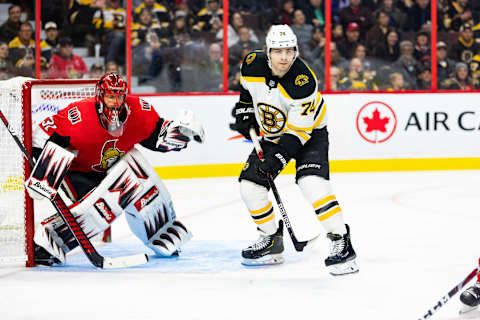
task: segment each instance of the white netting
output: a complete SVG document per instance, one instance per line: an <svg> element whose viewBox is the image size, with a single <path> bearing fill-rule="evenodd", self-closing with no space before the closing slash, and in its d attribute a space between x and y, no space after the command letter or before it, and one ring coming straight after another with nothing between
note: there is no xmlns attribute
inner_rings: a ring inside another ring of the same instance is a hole
<svg viewBox="0 0 480 320"><path fill-rule="evenodd" d="M26 260L25 245L25 215L34 213L26 213L25 206L23 155L4 125L0 122L0 264L22 261ZM67 82L58 84L44 83L39 84L32 80L31 97L32 122L34 126L48 116L55 114L72 102L88 97L94 96L94 82L86 83L71 83ZM0 108L23 143L22 87L26 81L31 80L26 78L15 78L5 81L0 81ZM48 201L42 201L39 205L35 204L35 220L37 224L52 211Z"/></svg>

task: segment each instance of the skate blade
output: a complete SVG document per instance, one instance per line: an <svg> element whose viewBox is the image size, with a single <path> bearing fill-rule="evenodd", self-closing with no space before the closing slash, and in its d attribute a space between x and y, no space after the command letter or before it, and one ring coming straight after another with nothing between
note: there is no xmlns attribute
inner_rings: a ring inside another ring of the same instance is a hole
<svg viewBox="0 0 480 320"><path fill-rule="evenodd" d="M329 266L327 268L330 274L336 276L350 274L359 272L359 268L355 260L351 260L344 263Z"/></svg>
<svg viewBox="0 0 480 320"><path fill-rule="evenodd" d="M272 254L256 259L252 259L242 258L242 264L248 266L255 266L270 265L281 264L285 261L284 260L283 256L280 254Z"/></svg>
<svg viewBox="0 0 480 320"><path fill-rule="evenodd" d="M459 314L463 314L468 313L474 310L478 309L479 306L476 306L474 307L462 304L462 306L459 311Z"/></svg>

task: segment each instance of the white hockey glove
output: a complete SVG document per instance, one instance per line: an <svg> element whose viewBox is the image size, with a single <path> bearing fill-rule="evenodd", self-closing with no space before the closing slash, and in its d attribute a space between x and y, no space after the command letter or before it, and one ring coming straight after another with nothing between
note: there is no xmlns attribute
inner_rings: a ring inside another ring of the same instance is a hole
<svg viewBox="0 0 480 320"><path fill-rule="evenodd" d="M202 124L195 118L193 111L185 109L181 109L177 115L176 119L173 121L165 121L162 126L156 146L158 150L163 152L172 151L179 151L185 148L190 140L194 140L200 143L203 143L205 134Z"/></svg>

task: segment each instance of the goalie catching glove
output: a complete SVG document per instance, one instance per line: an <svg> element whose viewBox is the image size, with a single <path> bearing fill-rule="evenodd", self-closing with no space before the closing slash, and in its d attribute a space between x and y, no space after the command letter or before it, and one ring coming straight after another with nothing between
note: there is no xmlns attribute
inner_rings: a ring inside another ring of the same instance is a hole
<svg viewBox="0 0 480 320"><path fill-rule="evenodd" d="M181 109L178 114L177 117L174 121L165 121L162 126L156 145L157 149L162 152L175 151L179 151L187 147L188 142L192 139L202 144L204 140L204 130L202 125L195 117L191 110Z"/></svg>

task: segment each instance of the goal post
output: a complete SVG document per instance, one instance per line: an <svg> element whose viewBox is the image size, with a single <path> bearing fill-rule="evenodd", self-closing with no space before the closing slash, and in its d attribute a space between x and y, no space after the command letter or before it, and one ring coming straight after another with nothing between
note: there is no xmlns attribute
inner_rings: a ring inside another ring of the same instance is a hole
<svg viewBox="0 0 480 320"><path fill-rule="evenodd" d="M35 229L35 225L48 215L54 213L48 201L33 201L28 195L24 187L24 180L30 176L30 167L7 130L3 125L0 129L0 265L9 264L24 264L28 267L34 266L33 237ZM96 80L39 80L17 77L0 82L0 108L9 122L11 127L23 143L31 156L32 149L32 127L47 117L55 114L73 102L85 98L94 96Z"/></svg>

